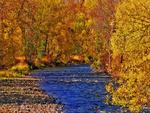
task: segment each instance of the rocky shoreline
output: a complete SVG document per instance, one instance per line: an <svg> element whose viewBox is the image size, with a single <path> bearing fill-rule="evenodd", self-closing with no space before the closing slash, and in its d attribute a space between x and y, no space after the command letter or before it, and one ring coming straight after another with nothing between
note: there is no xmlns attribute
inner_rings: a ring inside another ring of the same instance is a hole
<svg viewBox="0 0 150 113"><path fill-rule="evenodd" d="M61 105L56 104L55 99L47 94L42 90L41 89L39 85L40 81L39 79L38 79L30 76L21 78L5 79L0 79L0 113L63 113L63 106Z"/></svg>

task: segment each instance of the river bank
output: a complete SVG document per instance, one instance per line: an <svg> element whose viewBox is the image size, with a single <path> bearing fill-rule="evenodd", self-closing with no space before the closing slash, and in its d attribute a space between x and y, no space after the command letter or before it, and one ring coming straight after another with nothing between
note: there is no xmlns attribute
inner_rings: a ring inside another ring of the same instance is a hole
<svg viewBox="0 0 150 113"><path fill-rule="evenodd" d="M19 78L15 78L11 79L11 78L4 79L0 79L0 113L35 113L39 112L46 113L62 113L62 105L54 104L56 103L55 100L52 96L50 96L40 88L40 79L34 78L30 76L25 76L27 77Z"/></svg>

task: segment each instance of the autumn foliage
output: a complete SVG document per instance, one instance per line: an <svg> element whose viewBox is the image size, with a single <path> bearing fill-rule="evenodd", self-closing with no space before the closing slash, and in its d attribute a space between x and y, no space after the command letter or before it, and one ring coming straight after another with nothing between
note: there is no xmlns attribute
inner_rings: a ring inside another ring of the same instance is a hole
<svg viewBox="0 0 150 113"><path fill-rule="evenodd" d="M112 52L112 72L113 72L119 76L116 81L114 85L110 84L107 86L107 90L112 94L112 103L117 105L121 105L125 107L128 107L131 112L138 112L143 109L142 108L150 106L150 48L150 14L150 1L148 0L125 0L118 4L117 10L115 16L115 31L112 35L111 42Z"/></svg>
<svg viewBox="0 0 150 113"><path fill-rule="evenodd" d="M150 55L150 0L0 0L0 66L9 68L11 71L15 70L22 73L21 69L29 72L29 68L33 69L34 66L39 68L40 67L55 65L57 63L67 64L72 63L85 63L89 64L98 71L110 73L115 80L106 87L111 96L111 102L116 105L120 105L126 108L133 112L138 112L145 106L150 106ZM1 73L4 75L5 71Z"/></svg>

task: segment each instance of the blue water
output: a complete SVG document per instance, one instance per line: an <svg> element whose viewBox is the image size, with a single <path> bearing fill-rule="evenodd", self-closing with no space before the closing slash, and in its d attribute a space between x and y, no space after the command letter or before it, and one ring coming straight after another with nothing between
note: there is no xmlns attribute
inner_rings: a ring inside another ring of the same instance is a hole
<svg viewBox="0 0 150 113"><path fill-rule="evenodd" d="M107 93L105 89L105 85L107 84L110 79L111 78L107 75L103 74L98 75L93 73L92 69L88 66L73 66L71 67L55 68L51 68L43 70L36 72L35 76L42 78L42 82L41 85L42 89L46 91L48 94L53 96L57 99L57 103L60 103L64 105L64 112L67 113L100 113L103 111L105 111L107 113L118 113L120 112L120 108L115 106L105 104L104 100Z"/></svg>

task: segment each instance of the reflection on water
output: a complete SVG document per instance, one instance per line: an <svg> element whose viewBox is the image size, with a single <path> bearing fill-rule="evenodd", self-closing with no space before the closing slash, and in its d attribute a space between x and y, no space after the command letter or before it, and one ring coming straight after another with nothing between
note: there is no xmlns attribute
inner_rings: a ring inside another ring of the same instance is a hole
<svg viewBox="0 0 150 113"><path fill-rule="evenodd" d="M64 104L64 109L65 113L101 113L101 111L106 111L106 113L111 112L109 113L117 112L119 113L119 107L108 105L104 103L105 95L107 94L105 90L105 84L109 81L110 77L104 74L97 75L93 73L90 67L86 66L79 66L75 67L74 65L74 67L54 68L44 70L37 72L35 76L41 77L42 78L42 82L41 86L49 95L53 95L56 99L57 97L57 102L60 103Z"/></svg>

